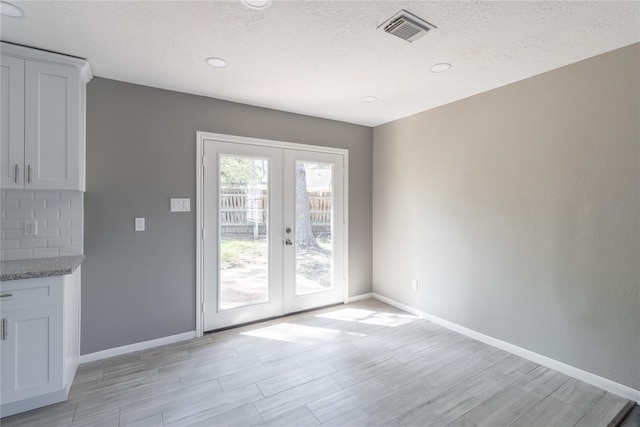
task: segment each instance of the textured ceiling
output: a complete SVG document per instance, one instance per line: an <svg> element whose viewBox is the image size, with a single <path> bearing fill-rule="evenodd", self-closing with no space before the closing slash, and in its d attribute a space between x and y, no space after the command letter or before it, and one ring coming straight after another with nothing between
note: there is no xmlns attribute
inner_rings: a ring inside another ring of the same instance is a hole
<svg viewBox="0 0 640 427"><path fill-rule="evenodd" d="M507 2L409 1L274 1L270 8L262 11L250 9L236 1L123 2L107 1L12 1L27 13L27 19L2 18L0 32L2 40L87 58L96 76L371 126L384 123L485 91L640 41L640 2L566 2L522 1ZM401 9L406 9L439 27L413 44L376 29L380 24ZM225 69L213 69L203 62L210 56L221 57L229 62ZM443 75L429 72L431 64L448 61L454 68ZM360 99L369 95L378 97L377 103L362 103Z"/></svg>

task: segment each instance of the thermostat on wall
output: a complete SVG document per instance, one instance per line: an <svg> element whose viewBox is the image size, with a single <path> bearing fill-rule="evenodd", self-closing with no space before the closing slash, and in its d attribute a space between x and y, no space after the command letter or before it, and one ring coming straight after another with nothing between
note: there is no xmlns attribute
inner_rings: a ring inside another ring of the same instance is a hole
<svg viewBox="0 0 640 427"><path fill-rule="evenodd" d="M190 199L188 198L172 198L170 199L171 203L171 212L190 212Z"/></svg>

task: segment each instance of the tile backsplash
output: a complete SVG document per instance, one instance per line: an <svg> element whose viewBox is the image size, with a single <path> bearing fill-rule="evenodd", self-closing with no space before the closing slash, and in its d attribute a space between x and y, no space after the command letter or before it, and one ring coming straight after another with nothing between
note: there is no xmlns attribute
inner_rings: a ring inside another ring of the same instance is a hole
<svg viewBox="0 0 640 427"><path fill-rule="evenodd" d="M80 191L34 190L8 190L1 190L0 257L3 260L30 259L83 254L83 224L84 218L83 211L84 193ZM24 220L37 220L37 234L32 237L24 235Z"/></svg>

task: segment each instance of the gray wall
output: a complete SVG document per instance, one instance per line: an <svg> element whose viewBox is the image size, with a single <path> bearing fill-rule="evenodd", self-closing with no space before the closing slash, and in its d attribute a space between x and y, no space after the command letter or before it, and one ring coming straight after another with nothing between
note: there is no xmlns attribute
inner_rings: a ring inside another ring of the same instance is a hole
<svg viewBox="0 0 640 427"><path fill-rule="evenodd" d="M640 210L639 191L640 45L636 44L498 89L374 128L374 291L428 313L640 390ZM419 291L411 291L410 279L419 279Z"/></svg>
<svg viewBox="0 0 640 427"><path fill-rule="evenodd" d="M196 131L205 131L349 149L350 238L350 295L371 292L372 222L372 128L253 107L202 97L129 84L95 77L89 84L87 90L87 190L85 196L85 261L82 268L82 355L88 353L195 330L195 167ZM192 213L169 213L170 197L191 197ZM133 231L134 217L146 217L146 232Z"/></svg>

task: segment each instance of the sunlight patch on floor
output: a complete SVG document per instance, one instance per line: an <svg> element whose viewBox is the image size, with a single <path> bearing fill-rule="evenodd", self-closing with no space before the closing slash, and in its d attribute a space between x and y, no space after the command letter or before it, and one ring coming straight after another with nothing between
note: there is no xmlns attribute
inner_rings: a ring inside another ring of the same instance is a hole
<svg viewBox="0 0 640 427"><path fill-rule="evenodd" d="M344 332L338 330L285 323L279 324L242 333L242 334L251 336L301 344L315 344L327 341L331 341ZM367 336L363 334L348 333L348 335Z"/></svg>
<svg viewBox="0 0 640 427"><path fill-rule="evenodd" d="M317 317L329 318L337 320L352 321L369 324L395 327L410 323L419 319L419 317L410 315L374 311L361 309L348 308L346 309L338 310L331 312L317 315Z"/></svg>

